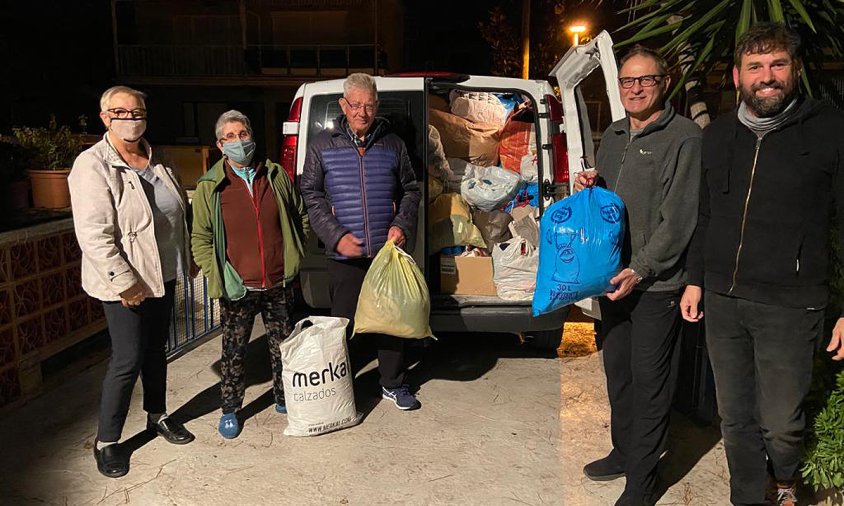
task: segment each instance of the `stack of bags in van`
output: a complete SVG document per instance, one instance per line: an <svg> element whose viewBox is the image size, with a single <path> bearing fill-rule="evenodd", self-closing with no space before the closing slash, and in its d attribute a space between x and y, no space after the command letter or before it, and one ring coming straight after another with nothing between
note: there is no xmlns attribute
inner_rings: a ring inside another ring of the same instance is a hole
<svg viewBox="0 0 844 506"><path fill-rule="evenodd" d="M449 102L438 96L429 96L429 129L429 215L430 253L439 252L442 257L485 257L493 265L488 277L494 277L494 294L509 300L531 300L535 284L538 254L538 211L539 192L533 108L518 96L453 90L449 95Z"/></svg>

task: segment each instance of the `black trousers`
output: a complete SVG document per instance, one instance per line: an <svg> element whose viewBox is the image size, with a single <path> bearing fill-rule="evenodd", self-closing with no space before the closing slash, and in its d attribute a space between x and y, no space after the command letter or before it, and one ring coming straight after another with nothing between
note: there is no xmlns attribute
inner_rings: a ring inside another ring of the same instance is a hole
<svg viewBox="0 0 844 506"><path fill-rule="evenodd" d="M348 318L350 322L346 332L349 337L354 327L354 317L363 280L371 263L372 259L358 259L339 261L329 259L327 269L328 273L332 307L332 316ZM396 388L405 382L404 352L406 341L402 338L381 334L362 334L355 337L353 341L363 339L375 342L377 347L378 365L380 376L380 384L386 388ZM355 355L360 353L361 344L353 342L350 348L350 354ZM353 369L357 370L354 365L358 357L352 357Z"/></svg>
<svg viewBox="0 0 844 506"><path fill-rule="evenodd" d="M805 422L803 403L811 384L814 352L823 329L824 311L774 306L726 296L707 291L705 297L706 340L715 379L719 415L722 420L721 427L730 473L731 501L737 505L763 504L765 500L769 463L777 480L786 481L798 478L802 453Z"/></svg>
<svg viewBox="0 0 844 506"><path fill-rule="evenodd" d="M226 414L233 413L242 407L245 391L245 362L248 344L254 324L256 315L260 313L265 327L272 371L274 400L278 404L285 404L282 375L282 363L280 345L292 332L291 316L293 312L293 293L290 287L277 287L264 291L249 291L241 300L231 301L221 298L221 325L223 329L221 368L221 382L222 412Z"/></svg>
<svg viewBox="0 0 844 506"><path fill-rule="evenodd" d="M611 413L611 432L614 452L623 459L627 481L625 490L639 494L650 494L656 491L657 463L666 446L670 411L675 387L679 354L674 352L681 325L679 306L679 292L634 292L619 301L611 301L604 296L600 300L603 341L603 355Z"/></svg>
<svg viewBox="0 0 844 506"><path fill-rule="evenodd" d="M107 442L118 441L121 437L135 383L140 375L143 388L143 409L149 413L166 413L166 386L167 364L165 348L169 333L176 281L165 282L165 296L158 298L147 298L139 306L126 308L119 302L103 302L104 311L108 326L111 341L112 353L103 383L97 440Z"/></svg>

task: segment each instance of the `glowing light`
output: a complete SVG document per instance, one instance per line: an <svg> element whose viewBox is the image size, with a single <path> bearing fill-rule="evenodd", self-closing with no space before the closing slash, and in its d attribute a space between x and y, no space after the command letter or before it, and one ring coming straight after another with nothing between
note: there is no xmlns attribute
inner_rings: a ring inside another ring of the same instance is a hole
<svg viewBox="0 0 844 506"><path fill-rule="evenodd" d="M567 30L573 34L573 45L575 46L579 45L579 42L581 34L585 34L587 31L587 25L583 23L576 23L578 24L569 25Z"/></svg>

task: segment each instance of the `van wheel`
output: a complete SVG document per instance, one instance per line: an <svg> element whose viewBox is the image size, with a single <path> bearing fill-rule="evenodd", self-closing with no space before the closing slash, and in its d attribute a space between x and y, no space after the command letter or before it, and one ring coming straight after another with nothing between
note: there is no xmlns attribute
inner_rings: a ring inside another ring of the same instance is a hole
<svg viewBox="0 0 844 506"><path fill-rule="evenodd" d="M525 343L529 346L540 350L555 351L560 347L562 341L563 327L550 330L536 331L529 333L525 336Z"/></svg>

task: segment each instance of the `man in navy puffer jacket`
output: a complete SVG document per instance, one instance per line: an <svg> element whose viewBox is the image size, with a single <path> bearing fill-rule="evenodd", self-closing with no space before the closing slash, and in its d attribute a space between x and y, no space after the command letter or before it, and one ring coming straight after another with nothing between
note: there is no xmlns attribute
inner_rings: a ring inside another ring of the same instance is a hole
<svg viewBox="0 0 844 506"><path fill-rule="evenodd" d="M323 243L329 256L328 269L333 316L349 318L351 329L363 279L375 255L388 240L393 240L398 247L413 246L421 192L404 143L396 134L390 133L388 121L376 117L378 102L375 82L370 75L358 73L348 76L344 83L344 93L339 103L344 115L339 118L335 129L322 131L309 145L300 182L300 189L306 204L312 228ZM383 398L393 401L400 410L417 409L420 405L405 383L404 342L400 337L379 334L372 337L377 340L379 369Z"/></svg>

